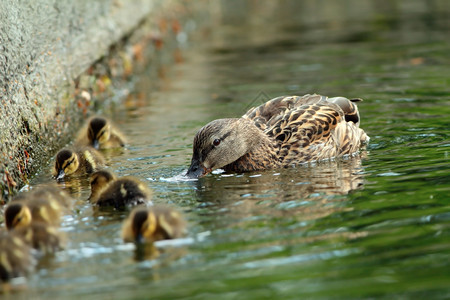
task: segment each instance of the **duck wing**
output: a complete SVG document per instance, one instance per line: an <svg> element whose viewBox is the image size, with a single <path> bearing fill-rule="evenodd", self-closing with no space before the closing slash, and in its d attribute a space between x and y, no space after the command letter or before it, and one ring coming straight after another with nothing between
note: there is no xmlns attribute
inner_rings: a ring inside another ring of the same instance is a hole
<svg viewBox="0 0 450 300"><path fill-rule="evenodd" d="M316 97L308 102L298 105L294 105L292 109L285 109L282 113L273 116L268 121L263 131L272 138L278 151L278 156L282 165L286 165L324 159L353 153L358 151L362 142L368 139L363 130L358 127L359 123L359 114L355 105L349 100L345 98L328 101L326 97L322 97L318 100ZM352 116L352 120L347 121L346 115L341 106L345 106L346 111Z"/></svg>
<svg viewBox="0 0 450 300"><path fill-rule="evenodd" d="M253 121L257 127L264 131L273 123L273 119L275 119L283 115L288 111L291 111L300 106L313 104L321 101L325 101L326 97L317 94L311 95L308 94L303 96L281 96L273 99L257 107L254 107L248 110L242 117Z"/></svg>

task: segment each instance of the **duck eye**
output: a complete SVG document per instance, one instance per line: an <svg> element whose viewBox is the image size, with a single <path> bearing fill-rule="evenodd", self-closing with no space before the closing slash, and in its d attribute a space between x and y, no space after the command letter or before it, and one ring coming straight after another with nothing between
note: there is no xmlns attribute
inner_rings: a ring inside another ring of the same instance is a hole
<svg viewBox="0 0 450 300"><path fill-rule="evenodd" d="M215 139L213 142L213 144L214 146L218 146L220 144L221 140L219 139Z"/></svg>

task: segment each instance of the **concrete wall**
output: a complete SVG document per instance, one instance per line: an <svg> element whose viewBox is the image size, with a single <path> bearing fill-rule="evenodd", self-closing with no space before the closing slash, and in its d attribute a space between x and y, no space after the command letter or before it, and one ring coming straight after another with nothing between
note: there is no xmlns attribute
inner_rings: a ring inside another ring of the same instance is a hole
<svg viewBox="0 0 450 300"><path fill-rule="evenodd" d="M158 48L158 39L175 39L177 30L165 30L162 24L168 20L182 20L187 17L193 17L194 9L181 1L132 0L98 0L94 1L52 0L21 1L15 0L1 0L0 5L0 184L1 194L5 200L25 183L41 164L55 154L57 150L71 139L82 118L93 106L89 104L92 93L99 89L92 66L106 64L104 69L108 69L108 57L112 52L129 47L127 38L134 35L133 40L143 42L140 48L153 43L153 48ZM127 51L127 60L140 59L141 53ZM121 72L130 72L129 67L122 67ZM82 94L83 90L91 92Z"/></svg>

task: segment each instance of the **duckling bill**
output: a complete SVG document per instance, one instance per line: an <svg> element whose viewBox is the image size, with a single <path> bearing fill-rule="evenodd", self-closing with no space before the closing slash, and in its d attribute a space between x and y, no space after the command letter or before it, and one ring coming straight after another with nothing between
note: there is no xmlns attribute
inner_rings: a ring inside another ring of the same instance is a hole
<svg viewBox="0 0 450 300"><path fill-rule="evenodd" d="M254 171L277 168L337 157L358 152L363 145L368 142L369 138L363 130L359 128L360 120L359 112L355 103L363 100L340 97L330 98L315 94L313 95L278 97L250 110L240 118L219 119L211 122L199 130L195 136L193 144L193 153L190 166L186 175L193 178L204 176L213 170L221 168L228 172L239 172Z"/></svg>

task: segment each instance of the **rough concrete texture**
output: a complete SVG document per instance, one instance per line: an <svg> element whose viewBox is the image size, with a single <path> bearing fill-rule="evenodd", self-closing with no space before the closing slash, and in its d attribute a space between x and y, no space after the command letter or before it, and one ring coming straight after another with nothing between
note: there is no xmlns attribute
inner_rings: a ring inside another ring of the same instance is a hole
<svg viewBox="0 0 450 300"><path fill-rule="evenodd" d="M10 198L29 178L37 169L73 137L73 133L79 126L83 116L96 106L91 104L92 97L100 99L115 77L123 78L133 71L133 63L141 64L149 44L155 52L161 45L163 39L175 39L181 23L174 23L192 13L192 4L189 8L182 1L122 0L77 1L67 0L41 0L33 1L1 0L0 5L0 188L4 199ZM171 30L166 30L168 19L171 25Z"/></svg>

